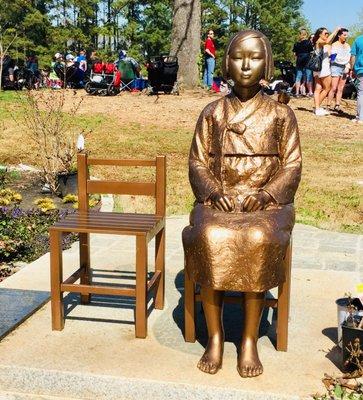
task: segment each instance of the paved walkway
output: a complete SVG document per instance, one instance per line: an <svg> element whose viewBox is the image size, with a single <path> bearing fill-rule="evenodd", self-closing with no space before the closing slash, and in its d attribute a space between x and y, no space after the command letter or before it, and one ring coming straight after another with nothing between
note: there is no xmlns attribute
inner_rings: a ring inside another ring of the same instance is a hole
<svg viewBox="0 0 363 400"><path fill-rule="evenodd" d="M236 347L241 329L240 309L230 304L225 310L226 344L223 369L214 377L202 373L195 368L206 341L206 331L202 314L198 313L198 341L192 344L184 342L182 334L183 324L182 300L183 282L183 253L181 241L181 230L188 222L188 216L170 217L167 222L166 284L167 300L164 311L152 310L149 319L149 334L146 340L135 339L133 321L134 302L129 299L94 296L91 306L80 306L76 295L66 296L66 323L63 332L51 332L50 304L44 306L11 334L0 342L0 399L20 399L38 395L83 399L201 399L300 399L323 389L321 379L324 373L337 373L341 355L335 346L336 334L336 311L335 300L347 291L354 292L356 284L362 279L363 237L356 235L335 233L297 224L294 231L292 286L289 349L287 353L276 352L273 346L275 326L271 311L264 314L259 346L266 373L255 379L241 379L236 372ZM135 243L133 239L102 235L91 235L91 262L94 269L94 279L98 281L129 279L132 274ZM49 253L39 259L0 284L0 288L7 288L45 291L49 290ZM76 244L64 254L66 275L75 269L78 257ZM150 244L149 261L153 265L153 252Z"/></svg>

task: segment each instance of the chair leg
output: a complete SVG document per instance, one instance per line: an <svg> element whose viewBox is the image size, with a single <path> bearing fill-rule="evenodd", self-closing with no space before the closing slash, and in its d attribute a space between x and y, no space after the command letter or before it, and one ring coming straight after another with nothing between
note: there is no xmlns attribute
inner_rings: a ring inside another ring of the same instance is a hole
<svg viewBox="0 0 363 400"><path fill-rule="evenodd" d="M284 261L284 265L286 276L286 280L278 288L278 296L277 319L277 342L276 346L278 351L287 351L288 343L288 326L289 312L290 300L291 278L291 266L292 248L291 243L286 252Z"/></svg>
<svg viewBox="0 0 363 400"><path fill-rule="evenodd" d="M155 271L160 273L160 277L159 282L155 291L155 309L164 309L165 283L165 227L155 236Z"/></svg>
<svg viewBox="0 0 363 400"><path fill-rule="evenodd" d="M186 269L184 269L184 334L186 342L196 342L195 321L195 284L189 277Z"/></svg>
<svg viewBox="0 0 363 400"><path fill-rule="evenodd" d="M136 239L136 306L135 329L135 336L138 338L145 338L147 335L147 241L145 236L137 236Z"/></svg>
<svg viewBox="0 0 363 400"><path fill-rule="evenodd" d="M62 233L58 231L54 230L50 230L50 264L51 286L51 303L52 325L52 330L62 330L64 326L64 317L63 298L63 294L61 290L61 284L63 280L62 265Z"/></svg>
<svg viewBox="0 0 363 400"><path fill-rule="evenodd" d="M80 263L81 272L80 277L80 284L84 284L89 285L91 284L90 258L90 237L88 233L79 233L79 241ZM81 304L89 304L91 296L90 294L81 294Z"/></svg>

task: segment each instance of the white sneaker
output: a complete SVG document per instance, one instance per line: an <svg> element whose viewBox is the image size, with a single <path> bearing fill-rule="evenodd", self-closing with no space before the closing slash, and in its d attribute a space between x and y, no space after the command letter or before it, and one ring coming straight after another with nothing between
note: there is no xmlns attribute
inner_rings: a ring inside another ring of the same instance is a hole
<svg viewBox="0 0 363 400"><path fill-rule="evenodd" d="M328 111L322 108L317 108L315 111L315 115L318 116L325 116L331 114Z"/></svg>

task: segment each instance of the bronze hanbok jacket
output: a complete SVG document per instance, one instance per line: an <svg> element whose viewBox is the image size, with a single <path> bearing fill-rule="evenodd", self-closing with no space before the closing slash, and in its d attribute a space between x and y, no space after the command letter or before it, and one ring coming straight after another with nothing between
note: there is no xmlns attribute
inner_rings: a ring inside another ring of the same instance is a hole
<svg viewBox="0 0 363 400"><path fill-rule="evenodd" d="M183 239L187 271L196 282L219 290L264 291L278 285L285 279L282 263L289 241L294 222L293 200L301 177L301 152L297 124L294 113L288 106L278 103L260 91L255 97L243 103L233 93L210 104L205 108L199 117L191 147L189 161L189 178L197 202L191 214L190 225L183 230ZM274 202L263 211L249 212L241 212L241 205L248 195L256 193L262 189L270 194ZM214 191L222 192L232 198L236 210L230 213L222 212L212 207L209 198Z"/></svg>

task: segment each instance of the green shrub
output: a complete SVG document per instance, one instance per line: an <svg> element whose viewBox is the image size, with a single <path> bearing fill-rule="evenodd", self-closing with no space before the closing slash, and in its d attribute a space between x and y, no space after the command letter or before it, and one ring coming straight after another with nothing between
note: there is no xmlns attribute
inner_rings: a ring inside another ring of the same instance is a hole
<svg viewBox="0 0 363 400"><path fill-rule="evenodd" d="M45 253L49 251L49 237L48 230L50 226L70 212L69 210L49 210L43 211L40 209L23 210L17 206L11 207L0 207L0 262L21 261L31 262ZM63 237L63 247L65 248L69 246L75 238L75 235Z"/></svg>

